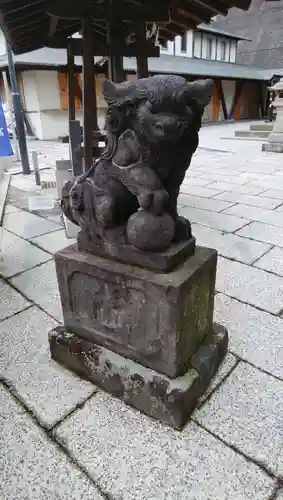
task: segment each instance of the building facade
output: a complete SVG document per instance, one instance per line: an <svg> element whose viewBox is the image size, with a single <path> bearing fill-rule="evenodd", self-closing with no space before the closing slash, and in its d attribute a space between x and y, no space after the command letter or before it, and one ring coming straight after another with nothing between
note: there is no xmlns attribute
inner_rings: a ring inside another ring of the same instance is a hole
<svg viewBox="0 0 283 500"><path fill-rule="evenodd" d="M237 64L237 50L239 43L248 41L241 36L232 34L225 30L202 24L196 31L189 30L182 36L177 36L174 41L169 41L166 46L161 47L161 56L157 58L150 58L148 62L150 74L171 73L182 75L189 81L199 78L212 78L214 82L212 101L205 110L204 121L255 119L265 115L266 93L267 84L273 75L272 71L264 71L257 68ZM26 54L15 56L15 64L22 102L26 120L33 135L39 139L51 140L68 134L68 100L67 61L66 50L44 48ZM103 128L106 105L102 93L102 83L107 72L107 63L95 77L99 126ZM75 57L76 69L76 119L82 120L82 101L81 97L82 81L82 62L80 57ZM136 79L136 58L124 58L125 79ZM7 61L4 37L0 33L0 71L7 71ZM0 78L0 88L3 102L6 100L3 78Z"/></svg>

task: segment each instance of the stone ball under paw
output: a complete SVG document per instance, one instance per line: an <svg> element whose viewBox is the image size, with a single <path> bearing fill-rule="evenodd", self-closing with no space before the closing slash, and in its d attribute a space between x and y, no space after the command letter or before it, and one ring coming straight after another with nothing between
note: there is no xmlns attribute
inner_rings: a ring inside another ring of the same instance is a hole
<svg viewBox="0 0 283 500"><path fill-rule="evenodd" d="M135 213L129 218L127 226L127 237L130 244L144 251L162 251L169 247L173 239L175 228L175 224L171 216L167 213L158 216L144 210L140 210Z"/></svg>

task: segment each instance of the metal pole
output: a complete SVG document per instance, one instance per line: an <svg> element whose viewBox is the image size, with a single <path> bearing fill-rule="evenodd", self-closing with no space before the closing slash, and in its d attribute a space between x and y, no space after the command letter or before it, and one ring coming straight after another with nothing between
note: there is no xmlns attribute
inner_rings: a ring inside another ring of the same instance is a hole
<svg viewBox="0 0 283 500"><path fill-rule="evenodd" d="M13 116L13 112L11 108L11 104L9 98L9 91L10 93L7 77L6 71L3 71L2 73L6 97L6 102L10 120L11 121L11 125L13 140L14 145L15 149L15 156L17 161L19 161L20 160L19 151L16 133L15 128L14 120Z"/></svg>
<svg viewBox="0 0 283 500"><path fill-rule="evenodd" d="M12 50L6 41L6 46L8 58L8 63L12 94L13 105L15 116L16 125L20 152L23 174L30 174L30 170L28 152L27 148L25 131L24 124L23 115L19 92L17 82Z"/></svg>
<svg viewBox="0 0 283 500"><path fill-rule="evenodd" d="M32 158L34 170L35 179L36 185L40 186L41 184L39 168L38 159L38 155L37 151L32 151Z"/></svg>

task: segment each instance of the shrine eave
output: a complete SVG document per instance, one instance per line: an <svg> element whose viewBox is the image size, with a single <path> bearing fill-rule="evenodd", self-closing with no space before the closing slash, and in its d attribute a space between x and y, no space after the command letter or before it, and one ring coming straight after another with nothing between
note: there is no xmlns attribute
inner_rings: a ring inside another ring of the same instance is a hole
<svg viewBox="0 0 283 500"><path fill-rule="evenodd" d="M109 15L113 18L109 0L99 1L80 0L80 2L73 0L63 2L51 0L0 0L0 25L7 39L15 54L21 54L38 49L45 46L58 46L57 42L65 39L78 32L81 28L81 19L91 16L93 20L94 39L100 44L107 41L107 21L105 17ZM119 16L119 28L122 39L127 40L131 35L131 27L133 22L146 22L149 27L159 26L159 41L163 43L174 38L189 29L194 29L203 22L208 23L217 14L226 15L230 7L236 7L247 11L252 0L116 0L114 4Z"/></svg>

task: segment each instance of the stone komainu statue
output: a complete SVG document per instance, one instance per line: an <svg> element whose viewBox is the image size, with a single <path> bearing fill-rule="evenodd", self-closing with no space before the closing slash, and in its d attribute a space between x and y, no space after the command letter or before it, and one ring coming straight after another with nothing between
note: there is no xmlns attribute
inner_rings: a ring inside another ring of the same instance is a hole
<svg viewBox="0 0 283 500"><path fill-rule="evenodd" d="M193 155L198 145L198 134L204 109L211 99L212 80L197 81L190 83L180 76L168 75L157 75L144 79L116 84L105 79L103 93L108 106L105 129L107 136L107 145L100 159L84 174L74 182L68 182L63 189L62 198L62 208L67 218L81 227L84 235L90 242L98 239L118 244L133 245L143 251L163 251L173 243L191 238L190 222L177 214L177 200L180 187Z"/></svg>

